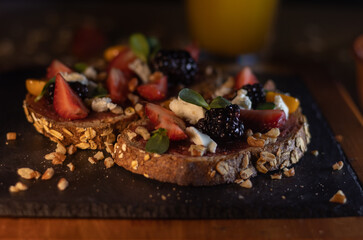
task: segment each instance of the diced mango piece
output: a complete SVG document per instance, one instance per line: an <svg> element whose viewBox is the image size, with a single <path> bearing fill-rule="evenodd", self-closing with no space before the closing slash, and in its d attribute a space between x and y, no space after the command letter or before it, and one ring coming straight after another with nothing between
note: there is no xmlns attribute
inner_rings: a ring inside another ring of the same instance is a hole
<svg viewBox="0 0 363 240"><path fill-rule="evenodd" d="M298 99L290 96L274 92L267 92L266 95L266 102L274 102L275 96L277 95L281 96L281 97L285 103L288 107L289 109L289 113L292 113L296 111L299 106L300 103Z"/></svg>
<svg viewBox="0 0 363 240"><path fill-rule="evenodd" d="M29 93L35 96L39 96L42 91L46 83L46 81L37 79L27 79L26 82L26 88Z"/></svg>
<svg viewBox="0 0 363 240"><path fill-rule="evenodd" d="M122 50L127 46L124 45L114 45L116 46L112 46L108 48L104 51L104 56L105 60L109 62L113 60L120 52Z"/></svg>

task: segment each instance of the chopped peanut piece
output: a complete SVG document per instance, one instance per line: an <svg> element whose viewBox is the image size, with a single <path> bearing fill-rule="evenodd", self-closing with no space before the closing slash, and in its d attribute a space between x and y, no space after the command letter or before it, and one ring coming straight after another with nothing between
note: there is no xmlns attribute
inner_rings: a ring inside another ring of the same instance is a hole
<svg viewBox="0 0 363 240"><path fill-rule="evenodd" d="M272 180L277 179L282 179L282 174L280 173L276 173L271 175L270 174L271 179L274 179Z"/></svg>
<svg viewBox="0 0 363 240"><path fill-rule="evenodd" d="M104 159L104 155L103 152L99 151L92 157L98 161Z"/></svg>
<svg viewBox="0 0 363 240"><path fill-rule="evenodd" d="M28 188L25 184L21 182L17 182L15 185L16 188L21 191L27 190Z"/></svg>
<svg viewBox="0 0 363 240"><path fill-rule="evenodd" d="M16 140L17 134L16 136L16 132L8 132L6 136L7 138L7 140Z"/></svg>
<svg viewBox="0 0 363 240"><path fill-rule="evenodd" d="M345 204L347 201L347 199L345 195L342 190L338 190L337 192L329 201L334 203Z"/></svg>
<svg viewBox="0 0 363 240"><path fill-rule="evenodd" d="M54 169L50 167L51 168L47 168L45 172L43 174L41 178L43 180L48 180L52 178L54 174Z"/></svg>
<svg viewBox="0 0 363 240"><path fill-rule="evenodd" d="M249 179L244 181L239 185L244 188L249 188L247 189L252 188L252 183Z"/></svg>
<svg viewBox="0 0 363 240"><path fill-rule="evenodd" d="M291 177L295 176L295 172L294 167L293 167L289 169L285 168L283 170L285 171L283 172L286 177Z"/></svg>
<svg viewBox="0 0 363 240"><path fill-rule="evenodd" d="M68 187L69 183L65 178L61 178L58 183L57 186L60 191L62 191L66 189Z"/></svg>
<svg viewBox="0 0 363 240"><path fill-rule="evenodd" d="M67 166L70 170L71 171L73 172L75 168L76 167L72 164L74 163L71 163L67 164Z"/></svg>
<svg viewBox="0 0 363 240"><path fill-rule="evenodd" d="M69 155L73 155L77 150L77 147L76 146L72 144L73 145L71 145L67 148L67 152Z"/></svg>
<svg viewBox="0 0 363 240"><path fill-rule="evenodd" d="M17 171L18 175L23 178L26 179L32 179L37 177L37 175L36 171L33 170L29 168L19 168Z"/></svg>
<svg viewBox="0 0 363 240"><path fill-rule="evenodd" d="M344 164L342 161L338 161L340 162L335 162L337 163L333 164L332 168L334 169L332 170L341 170L343 168Z"/></svg>
<svg viewBox="0 0 363 240"><path fill-rule="evenodd" d="M67 151L63 144L59 143L57 143L57 147L55 151L56 152L64 155L68 152Z"/></svg>
<svg viewBox="0 0 363 240"><path fill-rule="evenodd" d="M89 157L88 160L91 164L96 164L96 162L94 158L93 157Z"/></svg>
<svg viewBox="0 0 363 240"><path fill-rule="evenodd" d="M114 165L114 161L111 157L107 157L104 161L104 164L107 169L112 167Z"/></svg>
<svg viewBox="0 0 363 240"><path fill-rule="evenodd" d="M318 156L319 155L319 151L318 150L315 150L311 151L311 154L315 156Z"/></svg>

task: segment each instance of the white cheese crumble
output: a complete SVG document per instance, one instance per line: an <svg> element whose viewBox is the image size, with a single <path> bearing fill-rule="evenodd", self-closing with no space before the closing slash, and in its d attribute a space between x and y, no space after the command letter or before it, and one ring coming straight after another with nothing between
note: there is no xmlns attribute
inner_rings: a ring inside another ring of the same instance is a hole
<svg viewBox="0 0 363 240"><path fill-rule="evenodd" d="M205 117L205 111L202 107L186 102L179 98L175 99L170 102L169 107L177 116L181 118L185 118L190 124L195 124L199 121L198 120Z"/></svg>
<svg viewBox="0 0 363 240"><path fill-rule="evenodd" d="M111 99L107 97L102 97L104 98L96 98L92 99L92 105L91 103L92 109L93 111L98 112L103 112L108 111L109 107L108 106L109 103L111 103Z"/></svg>
<svg viewBox="0 0 363 240"><path fill-rule="evenodd" d="M247 95L247 91L245 89L241 89L237 91L237 95L236 96L231 102L233 104L237 104L242 109L251 109L252 105L252 103L248 96Z"/></svg>
<svg viewBox="0 0 363 240"><path fill-rule="evenodd" d="M64 78L67 82L79 82L84 85L88 85L88 79L82 74L74 72L70 73L61 73Z"/></svg>
<svg viewBox="0 0 363 240"><path fill-rule="evenodd" d="M87 78L92 79L96 79L97 77L97 73L95 69L92 67L90 66L86 68L83 73Z"/></svg>
<svg viewBox="0 0 363 240"><path fill-rule="evenodd" d="M187 127L186 130L186 132L192 142L197 145L201 145L207 148L209 152L215 153L217 145L218 144L207 135L203 133L202 133L195 128L193 127Z"/></svg>
<svg viewBox="0 0 363 240"><path fill-rule="evenodd" d="M276 95L274 98L275 109L283 110L285 112L286 118L287 119L288 119L289 113L289 109L285 103L280 95Z"/></svg>
<svg viewBox="0 0 363 240"><path fill-rule="evenodd" d="M148 83L149 81L149 77L151 73L149 68L147 64L140 59L138 58L132 62L128 65L129 69L130 69L136 73L141 79L144 84Z"/></svg>

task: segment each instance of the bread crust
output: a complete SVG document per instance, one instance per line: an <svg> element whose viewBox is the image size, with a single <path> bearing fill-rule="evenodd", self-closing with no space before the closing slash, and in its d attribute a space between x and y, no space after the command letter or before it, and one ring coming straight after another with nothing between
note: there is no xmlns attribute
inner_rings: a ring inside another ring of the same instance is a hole
<svg viewBox="0 0 363 240"><path fill-rule="evenodd" d="M27 93L25 100L23 102L23 108L28 121L33 124L33 125L37 131L55 142L59 142L66 146L72 144L81 149L104 149L106 144L113 144L117 135L133 121L135 121L138 117L136 113L130 115L120 114L114 114L110 112L100 113L92 112L87 118L80 120L65 120L59 117L52 108L52 106L44 100L38 102L34 102L35 97Z"/></svg>
<svg viewBox="0 0 363 240"><path fill-rule="evenodd" d="M214 185L233 182L242 180L246 180L257 175L257 172L267 173L260 167L262 155L267 152L274 154L276 161L274 164L264 163L267 172L288 167L298 162L307 150L307 145L310 141L310 135L308 125L306 118L299 110L291 116L292 126L284 131L277 139L275 143L270 143L262 147L257 147L245 146L235 151L210 154L203 156L191 156L189 152L181 153L170 153L172 149L162 155L146 152L144 148L145 145L139 136L131 138L129 133L138 126L146 126L151 123L146 119L139 120L130 124L117 138L117 142L114 147L116 164L134 173L141 174L148 178L164 182L175 183L179 185L192 185L197 186Z"/></svg>

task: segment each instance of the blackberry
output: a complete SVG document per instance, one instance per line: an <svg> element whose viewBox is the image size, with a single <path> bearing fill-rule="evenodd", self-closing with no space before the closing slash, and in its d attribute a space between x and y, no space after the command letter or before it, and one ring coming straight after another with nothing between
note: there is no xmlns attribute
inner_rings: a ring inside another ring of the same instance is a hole
<svg viewBox="0 0 363 240"><path fill-rule="evenodd" d="M247 95L250 99L252 103L252 108L254 109L256 108L258 104L266 102L265 93L263 87L260 83L258 83L251 85L252 84L248 84L242 87L247 91Z"/></svg>
<svg viewBox="0 0 363 240"><path fill-rule="evenodd" d="M86 85L82 84L79 82L68 82L69 85L72 89L81 99L85 99L88 95L88 89ZM53 102L54 94L55 83L51 83L48 87L46 95L45 95L48 100L52 103Z"/></svg>
<svg viewBox="0 0 363 240"><path fill-rule="evenodd" d="M238 139L242 138L244 131L244 127L243 123L239 120L240 113L240 109L238 105L233 104L223 108L213 108L207 111L206 110L205 118L200 119L197 123L196 127L208 135L214 140L218 142Z"/></svg>
<svg viewBox="0 0 363 240"><path fill-rule="evenodd" d="M187 85L192 83L198 71L198 67L195 61L187 51L183 50L159 50L156 54L152 62L152 64L155 70L160 71L164 74L168 76L169 83L181 83Z"/></svg>

